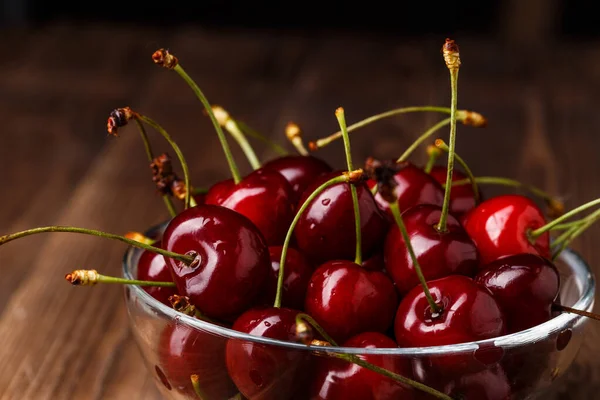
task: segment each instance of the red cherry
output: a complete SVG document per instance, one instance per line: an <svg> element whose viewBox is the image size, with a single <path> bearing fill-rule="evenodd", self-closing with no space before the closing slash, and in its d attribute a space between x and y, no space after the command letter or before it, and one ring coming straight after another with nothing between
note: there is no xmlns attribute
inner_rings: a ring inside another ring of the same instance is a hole
<svg viewBox="0 0 600 400"><path fill-rule="evenodd" d="M191 398L195 398L195 393L190 380L190 375L196 374L200 377L199 385L208 398L228 398L236 394L237 390L228 376L225 361L225 339L207 332L196 330L182 324L167 325L161 335L159 347L159 365L154 368L167 388L171 388L183 393Z"/></svg>
<svg viewBox="0 0 600 400"><path fill-rule="evenodd" d="M325 173L331 172L332 168L324 161L318 158L311 156L288 155L271 160L263 165L263 169L273 170L280 173L290 184L295 195L294 205L305 190L316 178Z"/></svg>
<svg viewBox="0 0 600 400"><path fill-rule="evenodd" d="M443 391L452 398L468 400L511 400L511 388L508 380L502 368L497 365L489 369L484 369L474 373L463 375L449 382L445 387Z"/></svg>
<svg viewBox="0 0 600 400"><path fill-rule="evenodd" d="M476 273L479 263L477 250L473 242L456 219L450 214L447 219L447 233L441 233L437 231L436 226L440 219L442 211L440 207L429 205L419 205L404 212L402 216L416 256L426 280L436 279L455 274L471 276ZM386 268L395 283L398 290L401 294L405 294L420 283L406 245L399 229L394 225L389 231L385 241L384 253Z"/></svg>
<svg viewBox="0 0 600 400"><path fill-rule="evenodd" d="M137 279L147 281L172 282L173 280L170 269L167 265L163 256L156 253L144 250L139 259L137 269ZM150 286L148 287L142 287L146 292L159 301L167 306L171 307L171 303L168 300L170 296L178 294L177 290L172 287L158 287ZM161 247L160 242L152 244L156 247Z"/></svg>
<svg viewBox="0 0 600 400"><path fill-rule="evenodd" d="M464 227L475 243L478 249L482 264L487 264L505 256L526 253L536 254L550 259L549 234L545 233L541 235L532 243L528 236L528 232L541 227L546 224L542 211L531 199L520 195L504 195L487 199L470 212Z"/></svg>
<svg viewBox="0 0 600 400"><path fill-rule="evenodd" d="M287 230L294 216L294 195L292 189L286 179L280 174L271 170L259 169L248 175L236 185L232 179L220 182L212 186L206 196L206 204L219 205L233 210L245 216L253 222L264 236L269 245L279 245L283 244Z"/></svg>
<svg viewBox="0 0 600 400"><path fill-rule="evenodd" d="M295 309L302 309L304 305L307 287L314 269L303 254L292 248L288 248L285 265L282 299L282 306ZM275 299L282 251L282 246L270 246L269 250L271 261L271 272L268 276L262 303L272 305Z"/></svg>
<svg viewBox="0 0 600 400"><path fill-rule="evenodd" d="M408 400L413 398L413 389L402 385L395 381L382 375L352 363L339 359L325 358L319 360L316 369L315 376L312 382L310 400L391 400L399 399ZM391 339L381 333L373 332L366 332L355 336L344 343L343 347L370 348L394 348L398 345ZM365 361L406 377L410 378L411 369L409 360L398 356L366 355L360 357Z"/></svg>
<svg viewBox="0 0 600 400"><path fill-rule="evenodd" d="M348 183L340 183L331 186L326 189L310 203L300 218L294 232L298 247L314 264L319 264L329 260L344 259L352 260L355 256L355 245L356 241L354 211L350 188ZM367 187L363 185L357 185L357 190L362 231L362 253L367 258L380 244L388 228L387 218L379 209ZM306 199L316 188L332 178L340 175L340 171L322 175L313 182L302 195L299 204L303 204Z"/></svg>
<svg viewBox="0 0 600 400"><path fill-rule="evenodd" d="M507 333L519 332L552 319L551 305L558 295L560 279L557 269L551 262L544 258L531 254L521 254L513 256L506 257L488 264L474 279L477 283L487 288L492 294L504 312L507 325Z"/></svg>
<svg viewBox="0 0 600 400"><path fill-rule="evenodd" d="M268 250L264 238L252 222L244 216L224 207L209 205L203 205L184 210L170 221L164 233L162 242L165 249L183 254L197 253L196 261L189 266L169 258L167 261L170 267L179 293L189 297L192 304L208 317L219 319L228 319L239 314L252 305L261 291L271 267Z"/></svg>
<svg viewBox="0 0 600 400"><path fill-rule="evenodd" d="M304 399L310 371L311 354L306 351L288 349L281 347L234 339L230 339L227 343L226 350L226 362L230 377L243 395L249 399ZM240 316L233 325L234 330L256 336L287 341L296 341L296 317L299 312L291 309L269 307L251 309Z"/></svg>
<svg viewBox="0 0 600 400"><path fill-rule="evenodd" d="M401 168L399 172L395 173L394 178L397 185L394 190L400 208L403 212L414 206L421 204L430 204L442 207L444 196L444 191L442 187L433 177L426 173L420 168L408 162L398 163ZM375 199L380 208L386 211L391 217L388 202L381 197L381 194L377 193ZM373 188L377 183L370 179L368 183L369 188Z"/></svg>
<svg viewBox="0 0 600 400"><path fill-rule="evenodd" d="M384 256L382 251L378 251L367 259L362 262L362 267L370 271L378 271L386 273L385 265L384 260Z"/></svg>
<svg viewBox="0 0 600 400"><path fill-rule="evenodd" d="M305 307L306 312L313 317L334 340L341 342L359 333L368 331L385 332L392 323L396 307L398 302L397 295L392 282L384 273L376 271L368 271L351 261L339 260L328 262L322 265L313 273L307 291Z"/></svg>
<svg viewBox="0 0 600 400"><path fill-rule="evenodd" d="M205 204L206 200L206 193L197 193L199 194L194 194L193 197L197 204L197 205L201 205Z"/></svg>
<svg viewBox="0 0 600 400"><path fill-rule="evenodd" d="M458 186L453 186L451 190L450 199L450 211L457 218L471 210L476 206L473 190L471 185L462 185ZM438 182L442 185L446 183L447 173L447 166L435 166L430 170L430 175ZM453 169L452 181L456 181L468 179L467 175L460 171L455 169Z"/></svg>
<svg viewBox="0 0 600 400"><path fill-rule="evenodd" d="M395 325L395 334L398 344L402 347L424 347L455 344L492 338L505 334L505 319L497 302L487 290L479 286L470 278L458 275L452 275L444 278L426 282L436 304L443 306L440 315L432 315L432 311L421 287L416 287L407 294L401 301L396 314Z"/></svg>

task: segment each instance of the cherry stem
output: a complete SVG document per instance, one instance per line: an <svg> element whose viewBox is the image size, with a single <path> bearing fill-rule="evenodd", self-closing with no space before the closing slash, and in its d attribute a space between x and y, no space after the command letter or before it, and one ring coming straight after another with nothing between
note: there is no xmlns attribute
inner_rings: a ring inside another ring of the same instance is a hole
<svg viewBox="0 0 600 400"><path fill-rule="evenodd" d="M453 400L452 398L428 386L368 362L353 354L329 352L317 352L317 355L336 358L353 363L369 370L377 373L396 381L422 391L440 399ZM322 345L331 345L337 347L339 346L313 318L306 314L301 313L296 316L296 325L308 323L318 332L319 332L328 343L321 344L323 341L315 341ZM319 347L310 344L309 347Z"/></svg>
<svg viewBox="0 0 600 400"><path fill-rule="evenodd" d="M362 265L362 235L361 228L360 211L356 186L353 184L349 184L350 186L353 205L355 224L356 247L355 258L355 264ZM335 113L337 119L343 136L344 147L348 171L354 170L352 162L351 148L350 141L346 125L344 109L340 106Z"/></svg>
<svg viewBox="0 0 600 400"><path fill-rule="evenodd" d="M285 134L287 138L294 147L299 154L306 157L309 153L304 144L302 137L302 131L296 123L290 122L285 126Z"/></svg>
<svg viewBox="0 0 600 400"><path fill-rule="evenodd" d="M209 102L201 90L195 82L185 71L179 63L173 68L186 82L201 102L212 122L218 137L228 163L234 183L238 184L241 180L240 172L235 162L228 143L220 125L215 116L212 110L212 108Z"/></svg>
<svg viewBox="0 0 600 400"><path fill-rule="evenodd" d="M208 193L208 189L206 188L201 188L193 187L192 190L192 194L195 195L204 194Z"/></svg>
<svg viewBox="0 0 600 400"><path fill-rule="evenodd" d="M288 229L282 250L279 269L276 295L274 303L274 307L279 308L281 307L282 296L284 277L285 262L289 245L290 244L293 232L299 220L303 213L314 199L318 196L327 188L339 183L349 182L352 178L348 172L327 181L314 190L303 203L298 210Z"/></svg>
<svg viewBox="0 0 600 400"><path fill-rule="evenodd" d="M238 144L242 151L245 155L254 171L261 167L260 162L253 148L248 141L246 137L236 122L225 109L219 106L212 106L213 112L220 125L225 128Z"/></svg>
<svg viewBox="0 0 600 400"><path fill-rule="evenodd" d="M397 201L393 201L388 203L396 224L400 231L414 266L415 271L422 287L426 298L432 311L432 315L434 317L442 312L441 307L435 302L427 285L426 281L410 240L410 236L409 236L402 218L401 213Z"/></svg>
<svg viewBox="0 0 600 400"><path fill-rule="evenodd" d="M148 117L138 113L134 113L134 117L136 120L139 119L145 123L151 126L160 133L173 149L175 152L178 158L182 168L184 176L184 181L186 190L184 203L184 207L187 209L190 205L195 206L195 201L190 195L190 176L188 166L184 156L179 147L163 127L153 120Z"/></svg>
<svg viewBox="0 0 600 400"><path fill-rule="evenodd" d="M451 118L446 118L430 128L418 137L402 155L398 158L397 162L402 162L407 160L410 156L419 146L436 132L450 123L451 123Z"/></svg>
<svg viewBox="0 0 600 400"><path fill-rule="evenodd" d="M201 388L200 385L199 379L199 375L195 374L191 374L193 375L190 375L190 380L194 391L197 397L201 400L206 400L209 398L208 397Z"/></svg>
<svg viewBox="0 0 600 400"><path fill-rule="evenodd" d="M277 143L269 139L259 132L255 130L242 121L239 120L235 120L238 126L246 135L258 140L268 146L273 150L280 155L284 156L289 154L287 150Z"/></svg>
<svg viewBox="0 0 600 400"><path fill-rule="evenodd" d="M529 232L529 238L533 241L543 234L551 230L556 226L562 223L566 220L579 213L597 205L600 204L600 199L596 199L580 206L570 211L539 228Z"/></svg>
<svg viewBox="0 0 600 400"><path fill-rule="evenodd" d="M472 171L462 157L461 157L455 152L454 156L456 160L461 166L466 174L472 186L473 196L476 204L479 204L480 200L480 193L479 188ZM435 146L440 149L449 154L449 148L446 144L442 139L436 139Z"/></svg>
<svg viewBox="0 0 600 400"><path fill-rule="evenodd" d="M556 303L553 303L552 308L557 311L567 312L599 321L600 321L600 315L593 313L581 310L576 309Z"/></svg>
<svg viewBox="0 0 600 400"><path fill-rule="evenodd" d="M169 258L180 261L186 264L190 264L194 261L194 257L169 251L143 243L118 235L90 229L81 228L66 226L48 226L46 227L40 227L27 230L6 235L0 236L0 246L17 239L35 234L51 232L58 232L75 233L101 237L121 241L131 246L157 253Z"/></svg>
<svg viewBox="0 0 600 400"><path fill-rule="evenodd" d="M425 165L424 170L427 174L431 173L431 171L440 155L441 155L441 151L436 147L433 145L429 145L427 148L427 153L429 157L426 166Z"/></svg>
<svg viewBox="0 0 600 400"><path fill-rule="evenodd" d="M559 246L552 255L552 260L556 260L556 259L560 254L571 242L585 231L599 219L600 219L600 210L598 210L593 213L579 221L574 221L572 227L570 228L561 235L553 242L553 246Z"/></svg>
<svg viewBox="0 0 600 400"><path fill-rule="evenodd" d="M444 59L448 68L450 73L451 93L451 115L449 142L448 159L447 167L446 184L444 199L439 223L437 225L436 229L442 233L447 231L447 219L449 211L451 190L451 185L453 173L455 154L456 130L457 93L457 85L460 60L457 46L451 41L447 39L443 49Z"/></svg>
<svg viewBox="0 0 600 400"><path fill-rule="evenodd" d="M135 123L138 128L140 135L144 144L144 146L149 162L152 163L154 159L154 154L146 131L144 126L138 118L134 118ZM168 194L164 194L162 197L166 207L171 217L173 217L177 214L171 198Z"/></svg>
<svg viewBox="0 0 600 400"><path fill-rule="evenodd" d="M175 283L171 282L149 281L138 280L102 275L95 270L75 270L70 273L65 275L65 279L75 286L92 286L99 283L110 284L133 285L142 286L165 287L175 287Z"/></svg>

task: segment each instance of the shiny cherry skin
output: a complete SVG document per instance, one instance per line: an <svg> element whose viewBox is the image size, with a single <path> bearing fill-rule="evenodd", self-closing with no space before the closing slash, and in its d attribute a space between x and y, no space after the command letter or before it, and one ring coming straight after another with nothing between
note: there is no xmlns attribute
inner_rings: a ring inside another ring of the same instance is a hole
<svg viewBox="0 0 600 400"><path fill-rule="evenodd" d="M302 194L313 181L322 174L332 172L332 168L326 162L319 158L313 156L289 155L287 156L279 157L269 161L263 165L263 169L273 170L281 174L290 184L294 193L294 204L296 204Z"/></svg>
<svg viewBox="0 0 600 400"><path fill-rule="evenodd" d="M483 266L503 257L523 253L529 253L538 255L550 259L549 235L546 233L537 238L533 244L528 237L528 232L541 227L546 224L543 213L531 199L521 195L501 195L489 199L481 203L469 213L464 227L477 246Z"/></svg>
<svg viewBox="0 0 600 400"><path fill-rule="evenodd" d="M436 226L440 219L441 213L441 208L433 205L420 205L412 208L403 213L403 219L412 245L426 280L436 279L455 274L469 276L474 276L479 266L479 257L475 245L454 216L448 214L447 223L447 232L441 233L437 231ZM404 294L420 284L411 258L401 233L397 226L392 226L385 240L384 253L386 269L393 280L400 294Z"/></svg>
<svg viewBox="0 0 600 400"><path fill-rule="evenodd" d="M535 255L526 253L507 257L494 261L483 268L475 277L475 281L490 291L504 312L507 325L507 333L519 332L552 319L552 304L558 295L560 282L559 274L555 266L545 258Z"/></svg>
<svg viewBox="0 0 600 400"><path fill-rule="evenodd" d="M284 279L282 293L282 306L299 310L304 307L306 292L310 279L314 269L303 254L293 248L288 248L286 259L284 274ZM271 262L271 272L268 277L264 292L263 299L261 303L267 305L273 305L276 294L280 263L282 251L282 246L270 246L269 251Z"/></svg>
<svg viewBox="0 0 600 400"><path fill-rule="evenodd" d="M489 292L475 283L471 278L458 275L452 275L443 278L426 282L436 304L442 305L442 312L437 316L433 315L422 288L417 286L407 294L401 301L396 314L395 325L395 336L400 347L423 347L456 344L492 338L505 334L505 322L503 314L497 302Z"/></svg>
<svg viewBox="0 0 600 400"><path fill-rule="evenodd" d="M301 216L294 231L298 249L304 254L316 265L331 260L343 259L352 260L355 256L355 245L356 241L354 211L350 186L346 183L339 183L329 187L313 200ZM362 234L361 238L363 255L366 259L377 249L386 234L389 224L388 219L378 207L371 193L364 184L358 184L357 188ZM316 188L334 177L339 176L340 171L322 175L313 182L302 195L299 204L303 204L306 199Z"/></svg>
<svg viewBox="0 0 600 400"><path fill-rule="evenodd" d="M216 335L191 328L183 324L167 325L160 336L159 349L159 364L155 367L155 371L167 389L175 390L195 399L195 393L190 380L190 375L197 374L200 378L199 385L208 398L222 399L229 398L238 392L228 375L225 363L225 339Z"/></svg>
<svg viewBox="0 0 600 400"><path fill-rule="evenodd" d="M311 356L309 352L262 344L235 339L230 339L226 346L226 363L229 374L239 390L246 398L266 400L271 399L306 399L306 389L311 370ZM300 311L283 308L266 307L250 309L239 317L235 322L232 329L241 332L261 337L286 341L297 341L296 332L296 317Z"/></svg>
<svg viewBox="0 0 600 400"><path fill-rule="evenodd" d="M399 163L401 170L394 175L394 179L397 185L395 191L400 209L404 211L414 206L421 204L428 204L442 206L444 197L444 190L440 184L431 176L418 167L408 162ZM380 208L386 211L390 217L391 215L388 202L382 198L380 194L376 193L375 199ZM375 180L369 180L368 185L371 189L376 185Z"/></svg>
<svg viewBox="0 0 600 400"><path fill-rule="evenodd" d="M167 265L163 256L156 253L144 250L139 259L137 269L137 279L146 281L169 282L173 281L170 268ZM170 307L169 297L178 294L176 289L172 287L159 287L150 286L146 287L141 287L150 295L162 303ZM160 242L152 244L156 247L161 248Z"/></svg>
<svg viewBox="0 0 600 400"><path fill-rule="evenodd" d="M294 216L294 194L288 181L277 172L260 168L244 178L236 185L231 179L217 183L210 188L205 199L205 204L219 205L233 210L245 216L253 222L264 236L269 245L282 245L289 226Z"/></svg>
<svg viewBox="0 0 600 400"><path fill-rule="evenodd" d="M456 186L452 187L450 195L450 211L454 216L458 218L472 209L476 206L473 189L471 184ZM442 185L446 183L447 173L447 166L435 166L430 170L430 175L438 182ZM453 169L452 181L457 181L467 179L467 175L460 171L455 169Z"/></svg>
<svg viewBox="0 0 600 400"><path fill-rule="evenodd" d="M230 320L252 306L263 288L271 268L268 248L263 236L249 219L236 212L224 207L212 205L202 205L184 210L170 221L164 233L162 241L164 249L182 254L197 254L196 260L189 266L169 258L166 259L169 265L179 293L189 297L192 304L208 317L223 320Z"/></svg>
<svg viewBox="0 0 600 400"><path fill-rule="evenodd" d="M398 301L396 291L390 278L380 271L368 271L353 262L344 260L328 261L313 272L306 295L305 311L315 319L334 340L342 342L355 335L366 331L385 332L391 326Z"/></svg>
<svg viewBox="0 0 600 400"><path fill-rule="evenodd" d="M318 359L314 377L312 382L310 400L394 400L399 399L406 400L413 399L414 390L380 374L344 360L329 358ZM392 339L378 332L364 332L353 337L343 343L342 347L371 348L396 348L397 344ZM374 355L367 355L360 357L365 361L411 379L411 368L409 360L401 357Z"/></svg>
<svg viewBox="0 0 600 400"><path fill-rule="evenodd" d="M384 259L383 251L377 251L370 257L362 262L362 267L370 271L380 271L386 273Z"/></svg>

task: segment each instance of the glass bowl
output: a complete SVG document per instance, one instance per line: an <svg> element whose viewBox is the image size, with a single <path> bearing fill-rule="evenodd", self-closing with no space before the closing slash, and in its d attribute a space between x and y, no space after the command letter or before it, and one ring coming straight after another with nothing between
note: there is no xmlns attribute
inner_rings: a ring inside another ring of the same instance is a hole
<svg viewBox="0 0 600 400"><path fill-rule="evenodd" d="M488 399L526 399L543 398L552 389L551 384L562 376L574 360L583 340L586 318L577 315L563 313L545 323L518 333L481 341L435 347L370 349L334 347L310 347L297 343L287 342L252 336L183 315L156 300L138 286L125 286L125 296L131 328L147 367L153 376L160 391L167 399L198 399L190 382L190 374L198 374L203 400L228 400L239 392L230 377L226 361L226 346L233 346L267 366L273 373L268 382L249 365L242 365L242 379L260 389L255 394L242 393L249 399L307 399L311 376L317 364L330 359L326 353L342 353L360 355L376 355L388 365L395 362L408 366L413 379L450 394L454 398L483 400ZM590 312L594 305L595 280L585 261L573 251L566 249L556 264L561 275L561 304ZM140 250L131 248L126 251L123 263L123 273L126 278L136 278ZM148 237L160 237L165 224L149 230ZM411 398L434 398L415 391ZM327 393L321 393L321 399L328 399Z"/></svg>

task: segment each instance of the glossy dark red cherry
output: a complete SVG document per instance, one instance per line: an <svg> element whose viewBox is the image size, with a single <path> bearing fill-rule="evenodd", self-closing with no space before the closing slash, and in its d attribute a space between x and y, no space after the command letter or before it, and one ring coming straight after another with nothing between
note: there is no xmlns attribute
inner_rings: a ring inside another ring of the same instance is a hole
<svg viewBox="0 0 600 400"><path fill-rule="evenodd" d="M294 204L296 204L302 194L311 183L318 177L323 174L331 172L332 168L322 159L312 156L288 155L271 160L263 165L263 169L269 169L280 173L290 184L295 196Z"/></svg>
<svg viewBox="0 0 600 400"><path fill-rule="evenodd" d="M311 388L310 400L394 400L398 399L407 400L413 399L413 389L402 385L393 380L382 375L352 363L340 359L324 358L318 361ZM365 361L411 379L411 368L409 359L398 356L366 355L360 357ZM380 333L374 332L366 332L355 336L343 343L342 347L371 348L394 348L398 345L390 338Z"/></svg>
<svg viewBox="0 0 600 400"><path fill-rule="evenodd" d="M196 374L200 377L199 385L208 398L226 399L236 394L237 390L227 373L225 362L225 348L226 340L211 333L193 329L183 324L175 324L166 326L161 335L158 349L159 353L159 364L155 367L155 371L163 382L167 389L176 390L194 399L195 393L190 380L190 375Z"/></svg>
<svg viewBox="0 0 600 400"><path fill-rule="evenodd" d="M271 268L268 250L264 238L253 223L242 215L227 208L213 205L202 205L184 210L170 221L163 236L162 242L165 249L182 254L197 254L196 261L189 266L172 259L167 259L179 293L189 297L192 304L208 317L228 320L240 314L253 305L263 288Z"/></svg>
<svg viewBox="0 0 600 400"><path fill-rule="evenodd" d="M469 374L466 374L456 378L447 383L443 391L452 398L468 400L510 400L512 394L509 382L502 368L498 366L493 367Z"/></svg>
<svg viewBox="0 0 600 400"><path fill-rule="evenodd" d="M348 183L340 183L331 186L326 189L311 202L300 218L294 232L298 247L313 263L317 265L330 260L344 259L351 260L355 258L355 247L356 241L354 211L350 188ZM388 220L378 207L366 185L360 183L357 187L362 233L362 249L364 257L369 257L374 250L380 245L388 228ZM301 197L299 204L303 204L307 197L319 186L334 177L340 175L340 171L322 175L308 187Z"/></svg>
<svg viewBox="0 0 600 400"><path fill-rule="evenodd" d="M370 271L380 271L386 273L384 259L383 251L377 251L370 257L362 262L362 267Z"/></svg>
<svg viewBox="0 0 600 400"><path fill-rule="evenodd" d="M471 210L476 206L472 185L467 185L453 186L451 190L450 199L450 212L457 218ZM435 166L430 170L430 175L438 182L442 185L446 183L447 173L447 166ZM453 169L452 181L457 181L467 179L467 175L460 171L455 169Z"/></svg>
<svg viewBox="0 0 600 400"><path fill-rule="evenodd" d="M170 269L167 264L163 256L146 250L142 252L138 262L137 271L137 279L142 280L149 281L172 282L173 280ZM142 287L146 292L159 301L167 306L171 307L171 303L168 300L170 296L178 294L177 290L172 287L158 287L150 286L148 287ZM157 247L161 247L160 243L154 243L153 245Z"/></svg>
<svg viewBox="0 0 600 400"><path fill-rule="evenodd" d="M307 291L305 309L337 342L342 342L359 333L369 331L384 332L391 326L398 301L396 292L392 282L384 273L377 271L368 271L353 262L352 261L330 261L322 265L313 273Z"/></svg>
<svg viewBox="0 0 600 400"><path fill-rule="evenodd" d="M507 333L513 333L533 327L551 319L551 307L558 294L560 281L557 269L551 262L544 258L531 254L521 254L503 258L487 265L475 276L475 281L490 291L504 312L507 325Z"/></svg>
<svg viewBox="0 0 600 400"><path fill-rule="evenodd" d="M398 165L402 168L393 176L396 183L395 190L395 194L398 199L398 203L401 211L405 211L414 206L421 204L428 204L442 206L444 195L444 191L442 187L433 177L426 173L420 168L408 162L404 162ZM391 214L387 200L383 199L379 193L376 193L375 198L380 208ZM373 188L377 183L373 180L369 180L368 183L369 188Z"/></svg>
<svg viewBox="0 0 600 400"><path fill-rule="evenodd" d="M282 289L282 306L299 310L303 309L305 300L306 292L310 279L314 269L303 254L293 248L288 248L285 265L283 288ZM275 299L282 251L282 246L270 246L269 250L271 261L271 271L266 284L262 303L268 305L272 305Z"/></svg>
<svg viewBox="0 0 600 400"><path fill-rule="evenodd" d="M236 339L231 339L227 342L226 351L226 359L227 369L231 378L244 396L249 399L269 400L302 399L306 398L306 388L311 371L310 364L311 356L308 351L290 349L279 346L262 344ZM282 308L267 307L248 310L237 319L233 326L234 330L256 336L286 341L296 341L296 317L299 312L294 310Z"/></svg>
<svg viewBox="0 0 600 400"><path fill-rule="evenodd" d="M264 236L269 245L282 245L288 228L294 216L294 194L290 185L282 175L272 170L260 169L248 175L236 185L232 179L225 180L214 185L210 188L206 196L205 204L219 205L233 210L245 216L253 222Z"/></svg>
<svg viewBox="0 0 600 400"><path fill-rule="evenodd" d="M546 224L543 213L531 199L520 195L501 195L489 199L481 203L469 213L464 227L475 243L478 249L483 266L506 256L524 253L536 254L546 258L550 258L549 241L549 233L544 233L532 242L528 236L528 232L536 229Z"/></svg>
<svg viewBox="0 0 600 400"><path fill-rule="evenodd" d="M442 208L431 205L418 205L403 213L403 219L414 250L426 280L436 279L455 274L470 276L475 275L479 265L478 252L473 242L453 215L448 215L447 222L447 232L441 233L437 231L436 226L440 219ZM404 294L420 284L411 258L400 231L395 225L388 232L385 242L384 253L386 268L401 294Z"/></svg>
<svg viewBox="0 0 600 400"><path fill-rule="evenodd" d="M489 292L475 283L471 278L458 275L452 275L447 277L427 282L429 289L436 303L442 305L442 312L437 316L433 315L422 288L417 286L407 294L401 301L396 314L395 325L395 336L400 347L423 347L456 344L492 338L505 334L505 320L499 305Z"/></svg>

